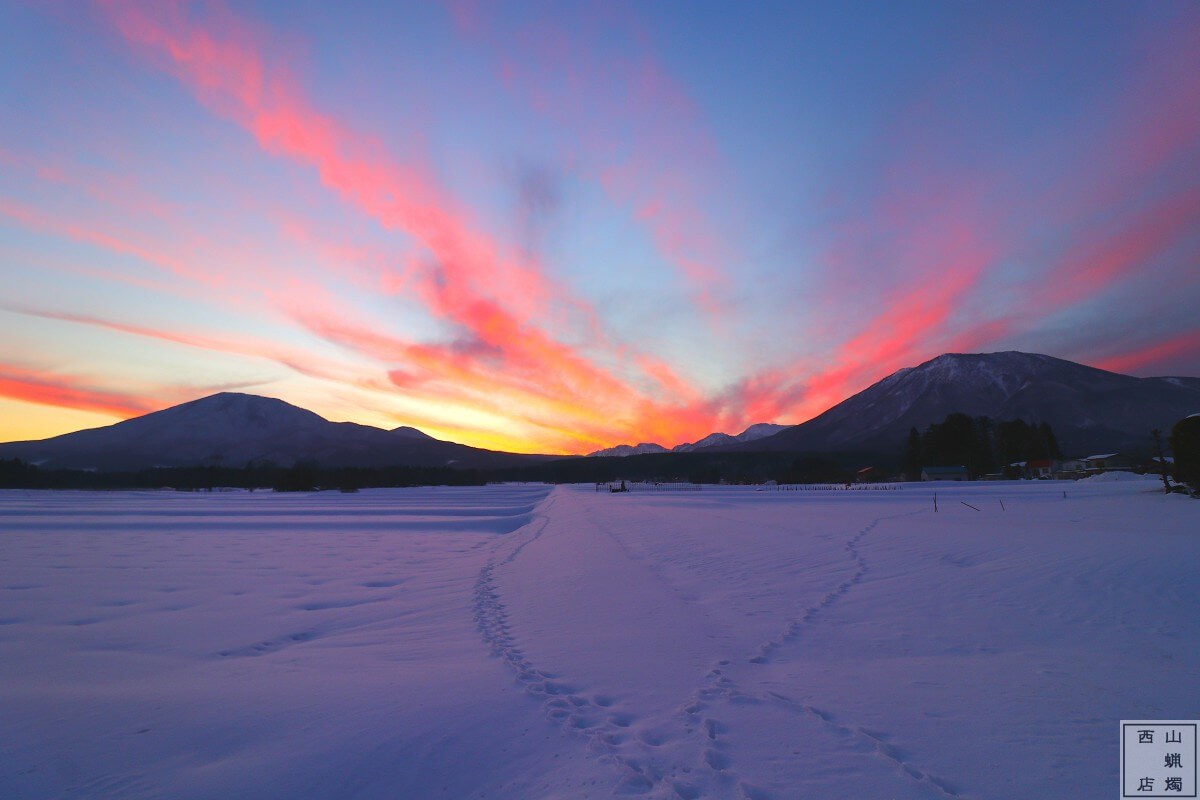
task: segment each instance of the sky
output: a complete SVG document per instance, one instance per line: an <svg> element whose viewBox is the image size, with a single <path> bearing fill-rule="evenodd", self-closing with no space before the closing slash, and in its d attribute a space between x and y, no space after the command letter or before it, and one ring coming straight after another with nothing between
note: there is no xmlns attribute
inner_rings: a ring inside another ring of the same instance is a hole
<svg viewBox="0 0 1200 800"><path fill-rule="evenodd" d="M627 441L673 445L760 422L801 423L892 372L948 352L1034 351L1136 376L1200 374L1200 5L1193 2L1121 3L587 3L88 0L0 0L0 441L40 438L113 422L224 390L278 397L334 420L419 428L439 438L518 452L581 453Z"/></svg>

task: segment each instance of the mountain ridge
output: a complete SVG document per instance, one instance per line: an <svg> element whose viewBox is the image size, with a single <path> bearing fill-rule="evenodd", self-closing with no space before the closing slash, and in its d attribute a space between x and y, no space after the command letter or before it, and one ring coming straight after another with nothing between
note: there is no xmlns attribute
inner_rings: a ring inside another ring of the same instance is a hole
<svg viewBox="0 0 1200 800"><path fill-rule="evenodd" d="M711 433L695 442L679 444L669 449L655 443L642 442L636 445L622 444L588 453L587 457L623 457L653 453L686 452L744 442L749 442L775 434L790 426L764 422L752 424L739 434L733 435L720 432Z"/></svg>
<svg viewBox="0 0 1200 800"><path fill-rule="evenodd" d="M909 429L920 430L954 412L1002 420L1015 418L1050 424L1067 455L1094 449L1146 448L1152 428L1168 431L1175 421L1200 407L1200 377L1136 378L1041 354L1007 351L982 354L945 353L914 367L902 368L808 421L754 443L722 448L729 450L793 450L799 452L865 451L900 452Z"/></svg>
<svg viewBox="0 0 1200 800"><path fill-rule="evenodd" d="M503 467L543 461L553 457L496 452L440 440L405 425L392 431L352 422L334 422L280 399L233 392L221 392L110 425L38 440L0 444L0 458L18 458L43 467L109 471L204 465L240 466L269 462L288 467L297 461L314 461L326 466L382 467L398 465L411 466Z"/></svg>
<svg viewBox="0 0 1200 800"><path fill-rule="evenodd" d="M811 454L899 454L911 427L920 430L954 412L1051 424L1066 455L1149 447L1149 431L1155 427L1166 433L1177 420L1200 411L1200 378L1181 376L1136 378L1044 355L1009 351L985 354L946 354L895 372L804 423L792 427L758 422L736 436L719 432L669 450L655 443L620 445L590 455L791 451ZM533 465L572 456L532 455L497 452L439 440L407 425L390 430L349 422L334 422L279 399L224 391L111 425L33 441L0 443L0 458L15 458L47 468L117 471L162 467L213 465L235 467L268 462L287 467L298 461L312 461L328 467L424 466L498 469Z"/></svg>

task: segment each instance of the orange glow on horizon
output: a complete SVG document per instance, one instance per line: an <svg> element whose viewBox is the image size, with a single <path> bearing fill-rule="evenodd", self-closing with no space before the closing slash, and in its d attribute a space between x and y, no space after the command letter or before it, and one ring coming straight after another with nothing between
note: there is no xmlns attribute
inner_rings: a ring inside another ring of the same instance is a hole
<svg viewBox="0 0 1200 800"><path fill-rule="evenodd" d="M908 85L826 87L797 62L767 76L758 64L726 64L720 85L706 81L721 53L689 54L690 39L664 50L661 33L678 13L671 6L514 9L455 5L423 14L419 35L386 27L404 16L372 5L351 14L293 14L274 4L243 6L223 0L93 0L71 13L30 3L4 34L37 38L49 54L70 46L106 80L82 81L69 60L16 76L30 104L0 135L0 268L7 282L0 308L0 401L32 421L7 421L12 436L117 421L229 387L274 396L332 418L413 427L460 443L519 452L574 454L649 440L668 447L761 422L803 423L888 375L946 352L1039 351L1121 372L1193 374L1200 347L1193 318L1200 225L1199 13L1147 11L1144 29L1071 39L1082 81L1093 69L1095 82L1059 115L993 90L997 71L1041 99L1066 86L1053 69L1008 70L1011 53L976 40ZM789 75L830 113L805 115L775 102ZM871 75L878 65L847 50L848 65ZM1029 50L1043 68L1068 56ZM64 121L87 120L88 137Z"/></svg>

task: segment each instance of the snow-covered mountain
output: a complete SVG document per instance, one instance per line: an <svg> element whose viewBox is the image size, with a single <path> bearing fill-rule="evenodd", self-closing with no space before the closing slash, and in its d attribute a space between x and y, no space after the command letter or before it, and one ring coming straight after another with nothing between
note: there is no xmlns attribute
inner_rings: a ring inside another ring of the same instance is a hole
<svg viewBox="0 0 1200 800"><path fill-rule="evenodd" d="M910 427L920 430L954 412L1000 419L1018 418L1051 424L1064 451L1078 456L1094 450L1146 449L1152 428L1168 431L1175 421L1200 408L1200 378L1135 378L1048 356L1011 351L987 354L945 354L915 367L902 369L835 406L814 419L754 443L725 448L822 452L858 450L900 452Z"/></svg>
<svg viewBox="0 0 1200 800"><path fill-rule="evenodd" d="M735 437L740 441L745 442L753 441L773 435L793 426L771 423L764 423L753 424L740 434Z"/></svg>
<svg viewBox="0 0 1200 800"><path fill-rule="evenodd" d="M272 462L287 467L300 460L314 461L324 466L376 467L393 465L426 466L502 467L546 459L483 450L433 438L416 429L404 426L391 431L349 422L331 422L312 412L276 399L227 391L105 427L76 432L43 440L0 444L0 458L17 458L49 468L129 470L160 466L218 465L239 468L251 462Z"/></svg>
<svg viewBox="0 0 1200 800"><path fill-rule="evenodd" d="M757 423L750 426L740 434L734 435L723 433L713 433L695 442L682 444L671 449L675 452L690 452L706 448L731 445L739 443L755 441L776 434L790 426L773 423Z"/></svg>
<svg viewBox="0 0 1200 800"><path fill-rule="evenodd" d="M987 354L945 354L913 368L902 369L802 425L786 427L770 423L755 424L735 436L719 432L675 448L675 452L749 450L900 453L910 427L921 429L953 412L1050 423L1066 453L1076 456L1104 450L1148 449L1151 429L1169 430L1176 421L1200 410L1200 377L1134 378L1043 355L1006 352ZM158 466L218 465L236 467L267 460L286 467L301 459L325 465L375 467L394 465L499 468L537 463L554 458L493 452L433 438L409 426L388 430L348 422L336 423L280 400L239 393L221 393L108 426L42 440L0 444L0 458L17 458L50 468L129 470ZM601 449L592 456L621 456L670 452L655 442Z"/></svg>
<svg viewBox="0 0 1200 800"><path fill-rule="evenodd" d="M714 432L692 443L683 443L672 448L672 452L691 452L698 449L729 445L738 443L739 439L732 435L721 432Z"/></svg>
<svg viewBox="0 0 1200 800"><path fill-rule="evenodd" d="M595 451L588 454L588 456L597 457L622 457L652 453L662 453L669 452L666 448L656 443L640 443L636 445L630 445L624 444Z"/></svg>
<svg viewBox="0 0 1200 800"><path fill-rule="evenodd" d="M773 435L789 427L773 423L755 423L736 436L720 432L712 433L695 442L677 445L669 450L656 443L641 443L637 445L629 445L623 444L589 453L588 456L597 457L621 457L651 453L678 452L690 452L706 448L726 446L752 441Z"/></svg>

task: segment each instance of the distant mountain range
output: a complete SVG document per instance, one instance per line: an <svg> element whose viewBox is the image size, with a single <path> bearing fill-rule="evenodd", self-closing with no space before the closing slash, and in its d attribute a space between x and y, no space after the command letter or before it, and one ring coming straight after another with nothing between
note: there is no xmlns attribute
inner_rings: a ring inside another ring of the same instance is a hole
<svg viewBox="0 0 1200 800"><path fill-rule="evenodd" d="M710 434L695 442L677 445L669 450L657 443L640 443L636 445L619 445L589 453L588 457L623 457L650 453L687 452L708 448L733 445L755 441L778 433L790 427L773 423L758 423L750 426L740 434L734 435L718 432Z"/></svg>
<svg viewBox="0 0 1200 800"><path fill-rule="evenodd" d="M988 354L945 354L915 367L902 369L811 420L755 442L723 446L722 450L792 451L817 453L840 452L901 453L908 431L914 427L920 430L954 412L997 419L1018 419L1051 425L1065 454L1077 456L1130 449L1146 451L1151 447L1150 431L1156 427L1167 434L1176 421L1200 409L1200 378L1176 377L1138 378L1114 373L1047 356L1012 351Z"/></svg>
<svg viewBox="0 0 1200 800"><path fill-rule="evenodd" d="M348 422L334 423L312 412L277 399L238 393L221 393L104 427L76 432L43 440L0 444L0 458L18 458L42 467L111 471L202 465L242 467L252 462L288 466L305 459L328 467L439 466L470 468L501 468L539 463L550 458L489 451L433 438L412 427L389 430Z"/></svg>
<svg viewBox="0 0 1200 800"><path fill-rule="evenodd" d="M622 445L595 452L591 456L623 456L653 453L791 452L813 454L878 454L882 457L899 457L911 427L920 430L954 412L1051 424L1066 455L1077 456L1129 449L1147 453L1152 428L1168 431L1181 418L1200 411L1200 377L1134 378L1043 355L1004 352L989 354L947 354L893 374L807 422L793 427L759 422L736 436L718 432L669 451L657 444ZM329 467L419 466L494 469L537 465L560 457L496 452L432 438L410 426L389 430L348 422L336 423L280 400L239 393L222 393L108 426L41 440L0 444L0 458L18 458L42 467L108 471L203 465L237 467L269 461L284 467L304 459Z"/></svg>
<svg viewBox="0 0 1200 800"><path fill-rule="evenodd" d="M666 453L671 451L656 443L647 443L643 442L635 445L622 444L588 453L588 457L624 457L656 453Z"/></svg>

